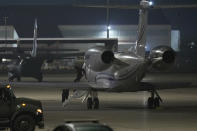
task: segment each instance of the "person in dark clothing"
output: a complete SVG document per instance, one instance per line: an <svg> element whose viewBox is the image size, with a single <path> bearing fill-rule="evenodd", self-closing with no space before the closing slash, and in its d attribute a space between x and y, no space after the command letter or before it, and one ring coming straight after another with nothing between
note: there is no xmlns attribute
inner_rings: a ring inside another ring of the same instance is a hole
<svg viewBox="0 0 197 131"><path fill-rule="evenodd" d="M75 68L77 72L77 76L75 80L73 81L75 82L79 82L81 78L82 78L85 73L85 70L81 67L75 66Z"/></svg>
<svg viewBox="0 0 197 131"><path fill-rule="evenodd" d="M68 99L69 95L69 89L63 89L62 94L62 103L66 100Z"/></svg>
<svg viewBox="0 0 197 131"><path fill-rule="evenodd" d="M83 76L84 74L85 76L85 70L81 67L75 66L75 68L77 72L77 76L75 80L73 81L75 82L79 82L80 80ZM66 102L64 101L68 99L69 95L69 89L64 89L62 92L62 103ZM76 90L73 90L74 93Z"/></svg>

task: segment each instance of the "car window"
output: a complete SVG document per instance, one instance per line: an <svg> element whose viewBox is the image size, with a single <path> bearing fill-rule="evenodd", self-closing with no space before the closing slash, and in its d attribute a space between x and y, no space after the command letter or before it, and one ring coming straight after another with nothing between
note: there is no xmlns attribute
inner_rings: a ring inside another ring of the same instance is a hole
<svg viewBox="0 0 197 131"><path fill-rule="evenodd" d="M99 126L95 127L97 126L93 127L89 126L91 127L76 127L76 131L113 131L111 129L104 126Z"/></svg>
<svg viewBox="0 0 197 131"><path fill-rule="evenodd" d="M12 97L16 97L15 96L11 94L13 93L10 89L9 91L5 90L0 90L0 100L7 101L7 100L11 100Z"/></svg>
<svg viewBox="0 0 197 131"><path fill-rule="evenodd" d="M8 96L11 98L16 98L16 96L14 94L13 90L10 89L8 93Z"/></svg>

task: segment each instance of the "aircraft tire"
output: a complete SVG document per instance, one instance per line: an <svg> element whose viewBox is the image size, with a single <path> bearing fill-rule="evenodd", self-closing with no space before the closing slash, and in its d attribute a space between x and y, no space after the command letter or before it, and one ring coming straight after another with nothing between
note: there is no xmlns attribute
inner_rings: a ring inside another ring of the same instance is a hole
<svg viewBox="0 0 197 131"><path fill-rule="evenodd" d="M99 109L99 99L98 98L94 98L94 109Z"/></svg>
<svg viewBox="0 0 197 131"><path fill-rule="evenodd" d="M149 109L153 109L154 107L154 98L150 97L148 99L147 105Z"/></svg>
<svg viewBox="0 0 197 131"><path fill-rule="evenodd" d="M92 109L93 103L92 98L90 96L87 100L87 109L90 110Z"/></svg>
<svg viewBox="0 0 197 131"><path fill-rule="evenodd" d="M17 77L17 81L20 82L21 80L21 78L19 77Z"/></svg>
<svg viewBox="0 0 197 131"><path fill-rule="evenodd" d="M38 82L42 82L42 79L38 79Z"/></svg>
<svg viewBox="0 0 197 131"><path fill-rule="evenodd" d="M160 102L158 97L157 96L154 100L154 107L160 107Z"/></svg>
<svg viewBox="0 0 197 131"><path fill-rule="evenodd" d="M21 115L17 117L16 117L14 121L13 120L12 131L34 131L35 129L35 121L32 116L28 115Z"/></svg>
<svg viewBox="0 0 197 131"><path fill-rule="evenodd" d="M38 78L38 82L42 82L43 80L43 76L41 72Z"/></svg>

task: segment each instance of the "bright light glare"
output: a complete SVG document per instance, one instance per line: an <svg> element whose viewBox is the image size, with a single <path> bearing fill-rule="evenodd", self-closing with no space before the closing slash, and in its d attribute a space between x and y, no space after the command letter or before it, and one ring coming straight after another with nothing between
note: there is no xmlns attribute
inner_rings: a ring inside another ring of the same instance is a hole
<svg viewBox="0 0 197 131"><path fill-rule="evenodd" d="M9 85L7 85L6 88L9 89L12 87Z"/></svg>
<svg viewBox="0 0 197 131"><path fill-rule="evenodd" d="M2 62L6 62L8 60L4 58L3 57Z"/></svg>
<svg viewBox="0 0 197 131"><path fill-rule="evenodd" d="M39 113L42 113L42 110L41 109L37 109L38 114Z"/></svg>
<svg viewBox="0 0 197 131"><path fill-rule="evenodd" d="M150 6L153 6L154 3L151 1L149 3Z"/></svg>
<svg viewBox="0 0 197 131"><path fill-rule="evenodd" d="M27 105L24 103L20 104L24 107Z"/></svg>
<svg viewBox="0 0 197 131"><path fill-rule="evenodd" d="M107 29L110 30L111 28L111 26L108 26Z"/></svg>

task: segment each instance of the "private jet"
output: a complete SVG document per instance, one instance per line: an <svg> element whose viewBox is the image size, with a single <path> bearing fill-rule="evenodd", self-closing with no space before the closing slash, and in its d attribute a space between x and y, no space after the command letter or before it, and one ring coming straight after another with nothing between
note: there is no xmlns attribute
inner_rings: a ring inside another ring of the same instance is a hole
<svg viewBox="0 0 197 131"><path fill-rule="evenodd" d="M169 47L165 46L158 46L151 50L148 56L145 55L146 37L147 32L148 10L152 7L152 3L146 0L141 0L139 8L139 20L136 44L135 48L131 48L126 52L119 53L115 51L113 46L96 46L86 51L84 57L83 69L85 73L85 77L87 82L65 83L45 82L38 83L28 82L19 83L15 82L9 84L15 87L42 87L53 88L70 89L74 89L73 95L68 97L68 99L63 98L63 105L66 106L72 99L79 98L83 98L82 101L87 101L87 109L99 109L99 103L98 91L113 92L128 92L145 91L149 91L151 95L147 101L147 106L150 108L154 108L159 107L162 100L158 93L157 94L156 88L149 83L142 82L142 80L149 69L153 68L157 70L162 70L170 67L174 64L175 58L175 53L173 49ZM63 95L69 95L67 94L63 93Z"/></svg>

